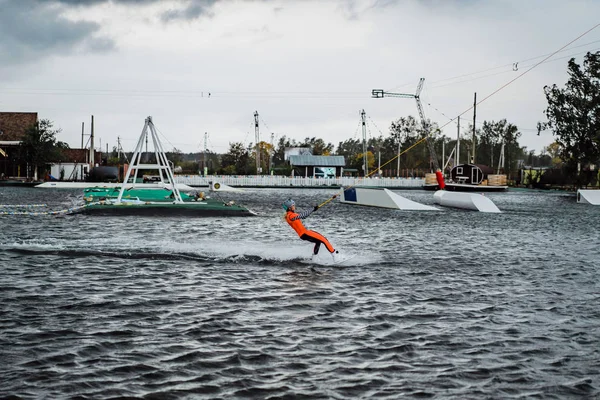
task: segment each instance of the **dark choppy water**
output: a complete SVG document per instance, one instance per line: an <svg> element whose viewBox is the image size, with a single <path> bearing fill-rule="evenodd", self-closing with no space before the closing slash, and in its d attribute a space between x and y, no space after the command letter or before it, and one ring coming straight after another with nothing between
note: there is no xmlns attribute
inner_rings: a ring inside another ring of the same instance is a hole
<svg viewBox="0 0 600 400"><path fill-rule="evenodd" d="M508 398L597 398L600 393L600 207L580 205L564 194L513 192L489 195L504 213L487 214L446 209L440 212L400 212L331 203L305 221L308 227L322 232L343 252L358 253L348 266L311 268L305 259L310 256L311 245L299 240L281 218L280 201L292 195L301 208L326 200L335 190L253 190L228 196L260 213L261 217L196 219L22 216L0 216L0 395L27 398L249 398L271 399L290 398L363 398L394 399L405 397L452 399ZM79 191L0 188L0 204L46 203L56 210L68 206ZM432 205L432 192L407 191L400 194Z"/></svg>

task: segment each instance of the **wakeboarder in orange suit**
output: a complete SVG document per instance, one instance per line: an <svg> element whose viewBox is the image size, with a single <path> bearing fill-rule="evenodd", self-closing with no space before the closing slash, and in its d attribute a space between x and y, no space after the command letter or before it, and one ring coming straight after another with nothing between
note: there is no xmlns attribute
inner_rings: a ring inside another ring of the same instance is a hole
<svg viewBox="0 0 600 400"><path fill-rule="evenodd" d="M318 254L321 244L324 244L327 249L332 255L335 261L338 253L324 236L317 232L305 228L301 220L307 217L317 210L319 206L315 206L313 210L309 210L299 213L295 213L295 202L289 198L283 203L283 207L286 211L285 220L296 232L300 238L300 239L315 243L313 251L313 257Z"/></svg>

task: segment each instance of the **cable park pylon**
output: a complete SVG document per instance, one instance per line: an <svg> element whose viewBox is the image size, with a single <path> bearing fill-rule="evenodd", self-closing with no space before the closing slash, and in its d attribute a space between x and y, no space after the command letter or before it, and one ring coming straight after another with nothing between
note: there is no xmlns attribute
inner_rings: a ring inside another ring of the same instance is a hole
<svg viewBox="0 0 600 400"><path fill-rule="evenodd" d="M394 97L405 98L414 98L416 102L422 126L425 132L425 138L434 167L437 181L440 189L444 189L445 186L443 174L439 166L433 144L430 138L430 129L429 124L425 118L423 108L420 99L420 94L422 90L425 78L420 78L415 94L399 93L387 92L382 89L372 89L372 98Z"/></svg>
<svg viewBox="0 0 600 400"><path fill-rule="evenodd" d="M260 157L260 141L259 120L259 116L258 111L255 111L254 116L255 133L256 151L256 172L258 176L262 171Z"/></svg>

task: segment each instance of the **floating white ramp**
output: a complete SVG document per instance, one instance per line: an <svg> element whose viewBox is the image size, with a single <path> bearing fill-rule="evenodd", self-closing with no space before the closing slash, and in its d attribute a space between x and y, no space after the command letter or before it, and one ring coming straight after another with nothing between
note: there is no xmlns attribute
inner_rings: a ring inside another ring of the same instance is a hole
<svg viewBox="0 0 600 400"><path fill-rule="evenodd" d="M37 188L49 188L72 189L81 189L99 187L111 188L116 187L121 187L122 183L85 182L79 182L57 181L50 181L34 186ZM135 185L136 188L164 188L162 187L170 188L170 184L163 185L159 183L144 183ZM180 191L189 192L197 189L185 184L177 183L176 186ZM133 184L129 183L125 187L133 187Z"/></svg>
<svg viewBox="0 0 600 400"><path fill-rule="evenodd" d="M440 211L435 207L421 204L405 198L387 189L367 188L356 187L344 190L340 201L346 204L350 204L394 209L407 210Z"/></svg>
<svg viewBox="0 0 600 400"><path fill-rule="evenodd" d="M600 205L600 190L591 190L579 189L577 192L577 202L579 203L595 205Z"/></svg>
<svg viewBox="0 0 600 400"><path fill-rule="evenodd" d="M479 194L463 192L453 192L442 190L437 190L434 195L434 202L443 206L465 209L491 213L499 213L501 212L495 204L488 198L483 195Z"/></svg>

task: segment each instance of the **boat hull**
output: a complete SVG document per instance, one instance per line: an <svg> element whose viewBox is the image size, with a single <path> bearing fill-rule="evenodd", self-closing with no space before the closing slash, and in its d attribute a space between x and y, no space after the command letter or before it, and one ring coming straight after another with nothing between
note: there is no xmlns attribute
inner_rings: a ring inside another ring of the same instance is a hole
<svg viewBox="0 0 600 400"><path fill-rule="evenodd" d="M237 205L217 204L211 204L202 202L177 204L169 203L101 203L88 204L76 213L88 215L107 216L141 216L164 217L182 216L193 217L241 216L239 217L255 216L255 213L243 207Z"/></svg>
<svg viewBox="0 0 600 400"><path fill-rule="evenodd" d="M34 187L40 184L40 182L29 182L18 180L0 180L0 187Z"/></svg>
<svg viewBox="0 0 600 400"><path fill-rule="evenodd" d="M502 192L508 190L508 186L479 185L460 184L452 183L445 183L445 190L449 191L466 192ZM431 191L435 191L439 190L439 186L436 184L431 184L427 185L423 185L423 189Z"/></svg>

